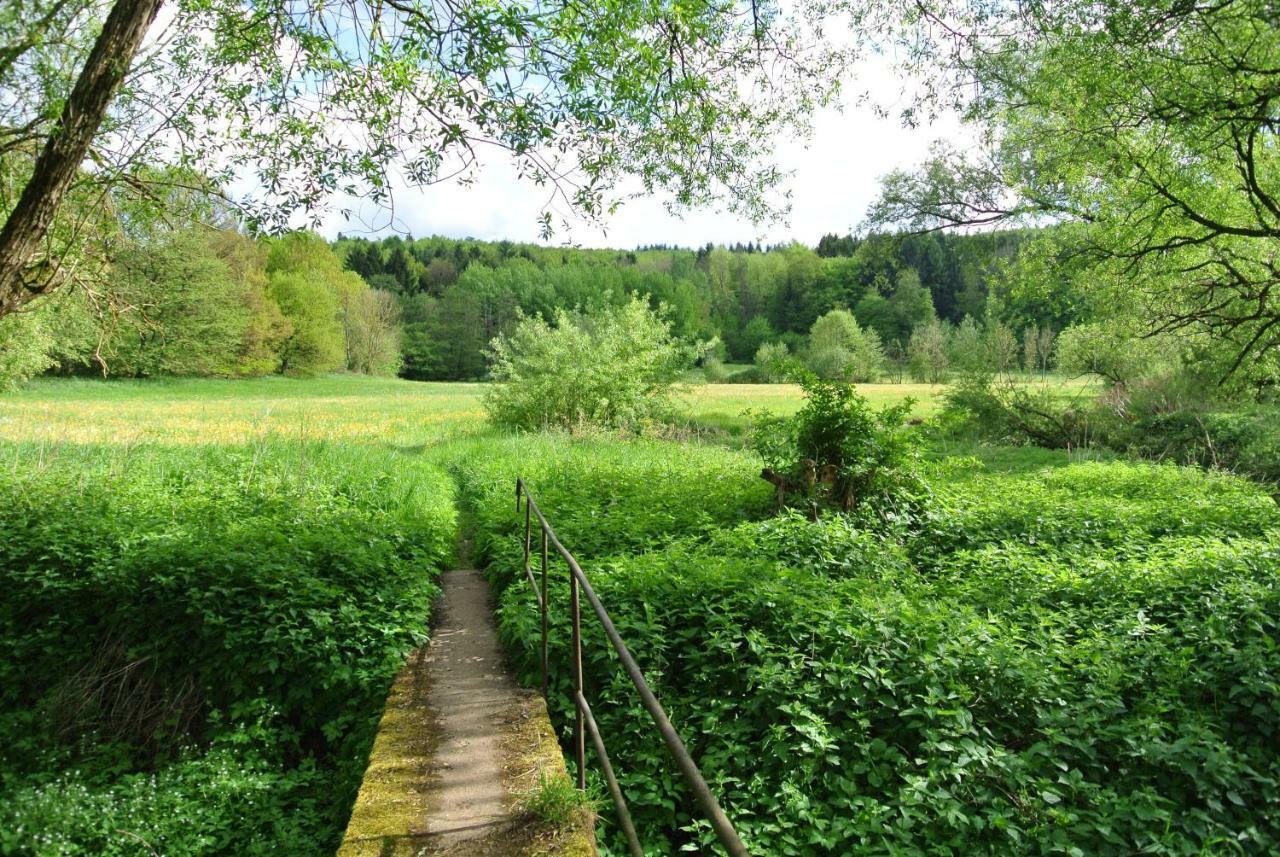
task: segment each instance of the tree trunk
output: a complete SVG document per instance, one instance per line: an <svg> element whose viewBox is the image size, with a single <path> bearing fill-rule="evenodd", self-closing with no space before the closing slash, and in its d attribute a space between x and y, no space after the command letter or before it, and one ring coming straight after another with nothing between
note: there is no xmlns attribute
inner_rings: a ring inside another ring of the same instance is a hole
<svg viewBox="0 0 1280 857"><path fill-rule="evenodd" d="M0 232L0 317L14 311L47 289L48 283L28 282L27 274L65 194L81 166L109 105L164 0L116 0L66 103L58 123L46 143L19 200Z"/></svg>

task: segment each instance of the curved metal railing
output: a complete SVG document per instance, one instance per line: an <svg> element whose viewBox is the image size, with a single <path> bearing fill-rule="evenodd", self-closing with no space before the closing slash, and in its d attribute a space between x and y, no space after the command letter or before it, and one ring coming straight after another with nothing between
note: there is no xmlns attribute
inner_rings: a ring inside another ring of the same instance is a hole
<svg viewBox="0 0 1280 857"><path fill-rule="evenodd" d="M682 777L730 857L747 857L748 853L657 699L575 558L561 543L521 477L516 479L517 515L523 509L525 520L523 569L537 601L541 615L541 676L543 697L548 693L548 569L549 547L553 547L568 565L572 627L572 660L576 719L573 739L578 789L585 789L585 743L588 735L594 748L622 829L633 857L644 857L629 811L606 750L599 728L584 694L581 622L581 596L585 595L674 761ZM532 546L532 524L535 517L541 533L540 585L530 564Z"/></svg>

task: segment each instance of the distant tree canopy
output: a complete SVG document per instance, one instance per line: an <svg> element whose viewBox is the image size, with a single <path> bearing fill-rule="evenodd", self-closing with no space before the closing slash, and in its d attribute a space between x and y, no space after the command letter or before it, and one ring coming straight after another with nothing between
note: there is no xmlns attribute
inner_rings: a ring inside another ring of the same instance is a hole
<svg viewBox="0 0 1280 857"><path fill-rule="evenodd" d="M404 376L419 379L479 379L489 371L483 351L493 337L510 330L521 313L550 321L558 310L621 305L637 295L654 307L662 304L676 336L687 341L720 337L729 361L751 363L764 344L785 343L791 352L802 353L816 320L838 309L849 309L861 330L874 333L882 345L904 355L913 330L936 317L958 324L966 315L985 318L988 293L995 290L1003 318L1012 329L1059 330L1077 319L1070 299L1057 304L1004 291L1002 272L1033 233L1022 231L963 236L923 235L824 236L819 242L820 253L798 244L763 249L752 244L692 250L668 247L621 250L591 250L463 239L390 237L378 240L340 237L333 247L348 269L398 297L404 329ZM879 360L860 360L858 377L865 377Z"/></svg>
<svg viewBox="0 0 1280 857"><path fill-rule="evenodd" d="M754 376L780 381L774 357L788 352L825 377L873 381L890 365L904 367L915 332L938 319L950 353L952 327L962 345L966 316L999 335L1001 348L974 350L995 371L1017 362L1034 327L1032 362L1043 371L1053 358L1039 349L1069 322L1093 320L1060 310L1072 302L1044 303L1006 290L1004 273L1018 247L1029 246L1027 233L951 236L873 235L820 241L826 253L852 251L852 255L821 255L801 245L597 250L443 238L323 239L307 232L257 240L236 230L192 224L150 228L116 239L103 258L104 269L94 290L73 290L14 319L0 318L0 384L49 370L132 376L169 375L250 376L281 372L304 375L341 370L425 380L475 380L490 377L489 343L529 317L552 323L562 314L621 308L636 299L661 312L675 339L687 344L719 340L717 356L734 364L753 363L764 349L769 358ZM743 370L713 364L711 373L724 379ZM934 258L922 275L910 260Z"/></svg>
<svg viewBox="0 0 1280 857"><path fill-rule="evenodd" d="M327 242L306 232L267 241L256 240L233 230L192 226L173 230L156 230L122 243L109 254L100 286L92 293L70 289L21 313L0 319L0 385L9 385L49 369L137 377L170 375L229 377L256 376L279 372L304 375L343 369L369 374L394 374L400 367L400 331L396 298L371 288L358 275L346 270Z"/></svg>

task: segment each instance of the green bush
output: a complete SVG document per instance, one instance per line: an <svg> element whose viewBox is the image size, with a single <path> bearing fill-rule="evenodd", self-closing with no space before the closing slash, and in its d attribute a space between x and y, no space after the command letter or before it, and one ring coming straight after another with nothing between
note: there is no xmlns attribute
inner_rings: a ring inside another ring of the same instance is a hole
<svg viewBox="0 0 1280 857"><path fill-rule="evenodd" d="M492 343L491 375L496 384L487 390L484 401L492 421L499 426L529 430L588 427L635 428L650 420L668 415L671 409L670 391L682 372L693 362L693 351L674 340L670 324L652 311L646 302L636 297L622 307L603 307L591 313L557 311L552 325L537 316L523 317L510 334L498 337Z"/></svg>
<svg viewBox="0 0 1280 857"><path fill-rule="evenodd" d="M1231 412L1209 412L1186 409L1144 415L1125 428L1115 442L1140 455L1209 467L1230 469L1272 483L1280 482L1280 408L1273 406L1254 406Z"/></svg>
<svg viewBox="0 0 1280 857"><path fill-rule="evenodd" d="M761 475L776 486L780 502L800 501L815 509L825 505L845 512L860 511L883 520L906 519L917 512L926 490L914 471L919 449L915 435L905 421L914 403L910 398L875 412L850 384L827 381L807 373L799 376L806 401L793 417L764 416L753 425L752 446L766 463Z"/></svg>
<svg viewBox="0 0 1280 857"><path fill-rule="evenodd" d="M788 346L784 341L764 342L756 351L754 357L754 368L759 380L766 383L779 383L787 380L789 373L789 367L792 360Z"/></svg>
<svg viewBox="0 0 1280 857"><path fill-rule="evenodd" d="M724 383L729 373L721 359L714 355L709 355L702 361L702 368L704 380L708 383Z"/></svg>
<svg viewBox="0 0 1280 857"><path fill-rule="evenodd" d="M853 314L847 310L837 309L830 311L816 320L811 328L805 362L809 370L820 377L829 380L868 382L876 380L882 371L885 360L884 350L879 336L874 329L860 327Z"/></svg>
<svg viewBox="0 0 1280 857"><path fill-rule="evenodd" d="M39 842L62 842L57 853L137 853L131 833L168 853L210 853L244 829L244 853L331 853L360 779L383 697L407 650L423 640L436 588L432 574L451 555L454 523L451 483L443 473L393 454L335 447L266 444L243 448L136 449L124 454L72 448L58 450L47 467L33 461L0 474L4 594L0 599L0 781L0 829L22 834L3 853L41 853Z"/></svg>

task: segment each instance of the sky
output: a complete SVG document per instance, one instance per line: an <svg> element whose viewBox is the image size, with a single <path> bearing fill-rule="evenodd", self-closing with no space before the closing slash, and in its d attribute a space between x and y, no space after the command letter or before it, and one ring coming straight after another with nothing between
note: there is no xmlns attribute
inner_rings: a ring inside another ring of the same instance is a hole
<svg viewBox="0 0 1280 857"><path fill-rule="evenodd" d="M907 129L896 118L883 118L870 106L846 105L843 110L827 108L815 116L813 134L807 141L781 136L769 142L781 167L792 174L785 184L793 196L788 220L755 225L746 219L713 210L691 210L678 215L668 212L660 198L632 199L598 228L584 222L571 223L568 231L560 224L550 243L569 243L586 247L632 248L652 244L696 246L754 241L773 244L797 241L812 246L826 233L845 234L856 229L876 195L880 178L895 168L911 168L924 158L932 140L959 136L959 123L949 116L932 126ZM405 186L394 190L394 211L354 210L346 220L337 209L326 217L320 232L331 239L340 232L351 235L411 234L541 243L538 220L547 191L516 179L515 171L499 155L483 165L477 180L470 185L444 184L418 189ZM845 92L868 91L876 102L892 108L901 85L885 69L864 67L846 81Z"/></svg>

